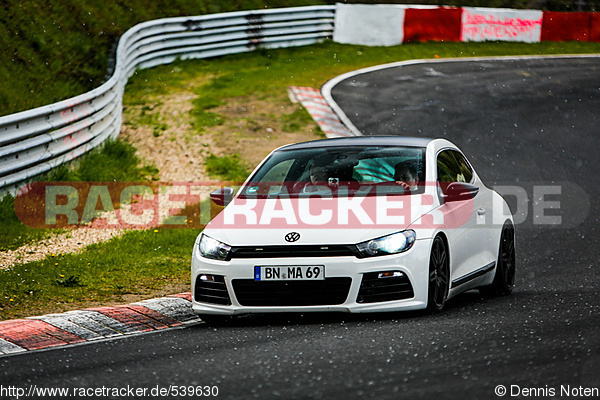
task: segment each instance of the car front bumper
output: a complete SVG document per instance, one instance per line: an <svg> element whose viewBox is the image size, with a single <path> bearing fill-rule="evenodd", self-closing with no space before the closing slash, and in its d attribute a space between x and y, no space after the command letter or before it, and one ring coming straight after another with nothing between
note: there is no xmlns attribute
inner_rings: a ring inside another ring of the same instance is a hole
<svg viewBox="0 0 600 400"><path fill-rule="evenodd" d="M377 312L424 309L427 305L429 257L431 242L430 238L416 241L411 249L401 254L360 259L352 256L334 257L305 257L234 259L227 261L212 260L202 257L196 244L193 251L191 271L192 293L192 308L196 314L229 315L253 313L288 312ZM326 281L305 281L254 282L254 266L298 266L300 265L324 266ZM219 281L211 282L209 290L217 287L218 297L214 301L210 295L206 296L206 279ZM380 272L402 272L402 278L377 277ZM403 294L396 293L394 287L403 287ZM412 291L409 295L405 294L408 282ZM337 295L328 293L335 290Z"/></svg>

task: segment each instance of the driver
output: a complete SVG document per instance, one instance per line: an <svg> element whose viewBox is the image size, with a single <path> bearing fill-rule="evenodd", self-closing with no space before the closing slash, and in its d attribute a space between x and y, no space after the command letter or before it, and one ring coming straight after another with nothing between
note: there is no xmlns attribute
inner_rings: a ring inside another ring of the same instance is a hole
<svg viewBox="0 0 600 400"><path fill-rule="evenodd" d="M326 160L320 159L316 159L311 161L308 172L308 181L300 181L295 183L293 190L295 193L316 192L325 187L326 187L329 179L329 168L327 167Z"/></svg>
<svg viewBox="0 0 600 400"><path fill-rule="evenodd" d="M327 183L329 173L328 168L313 161L309 169L309 174L311 183L315 184L320 183Z"/></svg>
<svg viewBox="0 0 600 400"><path fill-rule="evenodd" d="M405 162L401 162L395 165L395 170L394 179L396 184L404 188L405 191L416 191L418 188L418 178L417 171L411 163Z"/></svg>

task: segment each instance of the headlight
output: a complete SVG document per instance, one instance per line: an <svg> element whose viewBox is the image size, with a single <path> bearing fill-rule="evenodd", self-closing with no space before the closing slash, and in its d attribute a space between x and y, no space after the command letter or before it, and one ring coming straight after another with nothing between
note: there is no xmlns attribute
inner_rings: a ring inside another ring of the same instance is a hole
<svg viewBox="0 0 600 400"><path fill-rule="evenodd" d="M379 238L360 243L356 245L358 250L363 257L369 257L386 255L400 253L409 250L415 242L416 236L415 232L412 229L403 231Z"/></svg>
<svg viewBox="0 0 600 400"><path fill-rule="evenodd" d="M227 260L229 257L229 253L232 247L230 246L203 234L200 240L199 244L199 248L200 252L204 257L212 259L221 260Z"/></svg>

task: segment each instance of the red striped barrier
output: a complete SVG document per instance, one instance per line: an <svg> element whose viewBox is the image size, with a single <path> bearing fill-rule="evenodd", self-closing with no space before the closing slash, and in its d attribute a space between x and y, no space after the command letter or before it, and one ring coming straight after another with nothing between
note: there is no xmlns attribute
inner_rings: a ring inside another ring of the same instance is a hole
<svg viewBox="0 0 600 400"><path fill-rule="evenodd" d="M461 16L462 10L458 8L440 7L442 8L429 8L425 9L411 8L406 9L404 24L404 42L447 41L457 42L460 41L461 27Z"/></svg>
<svg viewBox="0 0 600 400"><path fill-rule="evenodd" d="M600 42L600 13L593 13L591 14L590 23L591 24L590 31L590 41L595 42Z"/></svg>
<svg viewBox="0 0 600 400"><path fill-rule="evenodd" d="M592 24L592 14L580 12L543 12L543 19L541 41L590 41L590 36Z"/></svg>

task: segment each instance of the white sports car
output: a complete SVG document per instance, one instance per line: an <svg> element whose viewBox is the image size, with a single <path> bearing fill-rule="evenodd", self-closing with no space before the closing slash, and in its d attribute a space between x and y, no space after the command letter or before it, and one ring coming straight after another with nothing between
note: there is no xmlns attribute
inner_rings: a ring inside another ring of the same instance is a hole
<svg viewBox="0 0 600 400"><path fill-rule="evenodd" d="M211 199L226 208L207 225L195 242L191 267L193 310L207 320L245 313L338 311L350 312L371 312L426 309L439 312L448 299L469 289L478 288L484 293L504 295L512 292L515 273L515 233L509 208L500 195L485 186L462 152L448 140L380 136L320 140L284 146L273 151L255 170L234 197L232 188L219 189L211 194Z"/></svg>

